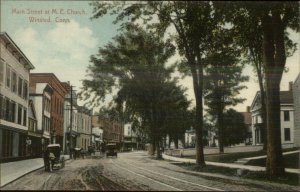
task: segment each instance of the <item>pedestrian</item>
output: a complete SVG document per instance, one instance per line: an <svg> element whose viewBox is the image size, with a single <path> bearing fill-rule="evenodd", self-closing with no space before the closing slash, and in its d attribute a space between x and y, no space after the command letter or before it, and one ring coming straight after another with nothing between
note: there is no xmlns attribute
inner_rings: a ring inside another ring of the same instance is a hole
<svg viewBox="0 0 300 192"><path fill-rule="evenodd" d="M49 171L50 169L49 154L49 150L47 147L45 151L44 149L43 160L44 158L44 163L45 171Z"/></svg>
<svg viewBox="0 0 300 192"><path fill-rule="evenodd" d="M49 153L49 160L50 164L49 165L50 172L54 171L53 170L54 165L55 157L54 153L50 152Z"/></svg>

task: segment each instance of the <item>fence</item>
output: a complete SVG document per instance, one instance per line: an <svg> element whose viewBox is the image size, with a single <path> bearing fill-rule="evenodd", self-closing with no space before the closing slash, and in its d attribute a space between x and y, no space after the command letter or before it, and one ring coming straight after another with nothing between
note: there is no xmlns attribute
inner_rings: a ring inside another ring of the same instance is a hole
<svg viewBox="0 0 300 192"><path fill-rule="evenodd" d="M261 145L249 145L245 146L240 146L224 147L224 153L229 153L246 152L259 151L263 149L263 146ZM165 150L165 154L168 155L179 157L186 156L193 156L197 153L196 152L195 148L190 148L188 149L169 149ZM219 152L219 148L217 147L205 147L204 149L204 153L205 155L210 154L218 154ZM294 147L294 144L282 144L282 147L283 149L290 148Z"/></svg>

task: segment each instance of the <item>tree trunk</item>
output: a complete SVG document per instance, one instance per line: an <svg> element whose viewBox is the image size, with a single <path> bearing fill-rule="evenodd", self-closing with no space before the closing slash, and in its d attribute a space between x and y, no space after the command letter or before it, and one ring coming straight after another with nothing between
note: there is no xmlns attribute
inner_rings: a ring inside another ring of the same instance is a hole
<svg viewBox="0 0 300 192"><path fill-rule="evenodd" d="M275 84L273 78L268 77L267 84L268 82L267 95L267 119L268 135L267 139L268 143L267 150L267 154L266 171L268 176L271 177L276 177L283 174L284 172L283 158L282 154L281 143L281 133L280 110L280 103L278 102L280 99L280 93L279 84L275 82Z"/></svg>
<svg viewBox="0 0 300 192"><path fill-rule="evenodd" d="M152 142L150 146L151 147L150 151L150 155L154 156L155 152L155 140L153 137Z"/></svg>
<svg viewBox="0 0 300 192"><path fill-rule="evenodd" d="M218 120L217 119L218 123L218 131L219 135L218 133L219 149L219 153L224 153L224 144L223 139L224 137L223 130L224 132L223 127L223 116L222 111L219 111L218 114L218 118L217 116Z"/></svg>
<svg viewBox="0 0 300 192"><path fill-rule="evenodd" d="M263 84L263 78L262 69L261 63L259 66L258 62L256 65L258 78L260 91L261 99L261 111L262 123L262 127L264 130L263 137L262 135L263 141L263 150L266 151L267 151L267 135L266 118L266 101L265 92Z"/></svg>
<svg viewBox="0 0 300 192"><path fill-rule="evenodd" d="M266 97L267 131L268 135L267 139L268 143L267 150L266 173L269 178L277 177L284 174L284 168L282 152L281 145L281 131L280 108L280 83L285 63L285 58L284 39L283 41L284 34L283 30L280 26L280 18L279 14L273 18L266 14L262 20L263 28L263 48L264 60L266 83Z"/></svg>
<svg viewBox="0 0 300 192"><path fill-rule="evenodd" d="M156 138L155 144L156 148L156 159L160 159L163 157L161 156L160 143L159 138Z"/></svg>
<svg viewBox="0 0 300 192"><path fill-rule="evenodd" d="M175 149L178 149L178 139L175 135L174 144L175 142Z"/></svg>
<svg viewBox="0 0 300 192"><path fill-rule="evenodd" d="M196 103L196 123L195 127L196 139L196 164L201 166L205 165L203 149L202 134L203 136L203 106L202 102L203 92L203 67L199 65L198 70L198 75L196 67L192 68L192 73L194 90Z"/></svg>
<svg viewBox="0 0 300 192"><path fill-rule="evenodd" d="M266 106L265 93L264 91L261 95L261 111L262 123L262 127L264 131L262 136L263 140L263 150L266 151L267 151L267 146L268 140L267 138L268 132L266 124L267 120L266 113Z"/></svg>

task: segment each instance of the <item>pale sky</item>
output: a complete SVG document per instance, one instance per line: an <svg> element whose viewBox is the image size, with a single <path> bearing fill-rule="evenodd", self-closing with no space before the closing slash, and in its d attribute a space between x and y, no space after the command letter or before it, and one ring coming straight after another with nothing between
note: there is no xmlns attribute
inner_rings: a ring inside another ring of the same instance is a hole
<svg viewBox="0 0 300 192"><path fill-rule="evenodd" d="M88 1L5 1L1 0L1 32L7 32L32 63L35 67L33 73L43 72L48 73L54 73L60 81L70 81L77 91L82 86L80 80L84 79L86 73L86 69L89 64L89 56L97 53L98 48L103 46L110 41L118 32L117 30L118 26L111 24L115 17L109 16L91 21L90 18L92 14L92 7L88 5ZM256 77L251 66L247 66L244 70L244 74L250 75L250 81L244 84L249 88L241 92L242 96L248 99L243 103L233 108L239 111L245 111L247 106L251 105L254 95L259 89ZM281 90L288 90L288 82L295 80L300 71L300 53L298 50L293 56L287 59L286 65L289 71L283 75L281 86ZM181 84L189 88L188 93L190 99L194 99L192 83L192 79L189 77L181 81ZM31 22L29 17L33 17L46 19L50 18L50 22ZM291 33L291 38L296 42L300 43L300 37L299 33ZM55 22L60 19L69 20L69 22ZM176 60L179 56L175 56L172 61ZM57 15L53 10L57 10ZM29 10L31 13L27 14ZM83 104L83 102L78 103Z"/></svg>

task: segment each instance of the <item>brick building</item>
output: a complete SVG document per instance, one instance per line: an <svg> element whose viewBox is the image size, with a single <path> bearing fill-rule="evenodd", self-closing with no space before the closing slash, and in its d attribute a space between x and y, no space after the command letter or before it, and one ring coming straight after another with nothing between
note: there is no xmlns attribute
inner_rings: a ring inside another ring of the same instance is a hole
<svg viewBox="0 0 300 192"><path fill-rule="evenodd" d="M65 88L56 76L52 73L31 73L30 76L30 87L34 89L35 89L37 83L46 83L50 85L53 89L53 92L51 96L51 118L50 122L51 126L50 127L51 143L57 143L63 146L64 128L64 103L65 95L67 94L67 90Z"/></svg>
<svg viewBox="0 0 300 192"><path fill-rule="evenodd" d="M108 117L101 116L97 115L93 115L92 118L92 127L98 127L103 130L103 142L106 143L112 142L115 143L121 148L124 140L124 126L122 122L120 121L113 120Z"/></svg>

